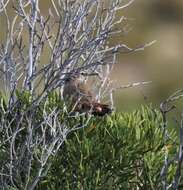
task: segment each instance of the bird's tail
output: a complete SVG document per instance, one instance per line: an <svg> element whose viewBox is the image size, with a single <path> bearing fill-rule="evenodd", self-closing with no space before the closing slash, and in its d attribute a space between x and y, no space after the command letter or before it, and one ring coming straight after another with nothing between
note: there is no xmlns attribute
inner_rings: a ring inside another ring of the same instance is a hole
<svg viewBox="0 0 183 190"><path fill-rule="evenodd" d="M96 116L103 116L107 114L111 114L113 110L111 109L109 105L105 104L97 103L95 102L91 105L93 105L92 114Z"/></svg>

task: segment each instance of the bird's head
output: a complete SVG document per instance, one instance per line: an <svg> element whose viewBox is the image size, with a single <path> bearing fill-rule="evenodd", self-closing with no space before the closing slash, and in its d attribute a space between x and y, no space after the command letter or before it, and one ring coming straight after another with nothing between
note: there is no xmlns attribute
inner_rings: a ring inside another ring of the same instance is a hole
<svg viewBox="0 0 183 190"><path fill-rule="evenodd" d="M65 81L66 83L71 82L80 81L80 82L84 81L85 77L85 74L84 73L74 72L72 73L67 73L65 76Z"/></svg>
<svg viewBox="0 0 183 190"><path fill-rule="evenodd" d="M85 77L92 76L97 76L95 75L99 76L95 73L91 73L81 72L69 72L71 73L67 73L65 76L65 81L66 83L70 82L74 82L79 81L77 82L82 82L87 78Z"/></svg>

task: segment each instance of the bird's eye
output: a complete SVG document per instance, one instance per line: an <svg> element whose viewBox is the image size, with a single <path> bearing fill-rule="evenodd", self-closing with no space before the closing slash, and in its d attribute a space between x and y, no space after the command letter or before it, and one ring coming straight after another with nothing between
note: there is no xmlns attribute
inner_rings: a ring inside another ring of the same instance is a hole
<svg viewBox="0 0 183 190"><path fill-rule="evenodd" d="M86 76L86 73L82 72L79 74L82 76Z"/></svg>

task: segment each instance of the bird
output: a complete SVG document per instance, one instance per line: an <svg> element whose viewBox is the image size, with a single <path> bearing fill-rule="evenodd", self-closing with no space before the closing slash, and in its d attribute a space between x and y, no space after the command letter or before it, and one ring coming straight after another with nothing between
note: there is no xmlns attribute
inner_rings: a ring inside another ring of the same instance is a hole
<svg viewBox="0 0 183 190"><path fill-rule="evenodd" d="M95 116L103 116L112 112L112 110L108 104L104 104L96 101L94 98L92 93L88 88L84 81L85 74L83 73L79 73L75 72L77 73L69 73L65 78L65 83L63 89L63 97L64 101L69 102L71 105L74 111L74 112L85 113L90 113Z"/></svg>

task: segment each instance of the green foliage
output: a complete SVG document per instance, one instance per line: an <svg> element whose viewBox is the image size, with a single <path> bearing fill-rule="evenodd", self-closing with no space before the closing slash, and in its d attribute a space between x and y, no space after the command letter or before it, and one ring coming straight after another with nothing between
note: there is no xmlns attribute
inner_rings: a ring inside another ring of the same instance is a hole
<svg viewBox="0 0 183 190"><path fill-rule="evenodd" d="M50 157L48 161L51 167L47 175L41 178L40 182L36 188L38 190L78 189L97 190L103 189L107 190L120 189L143 189L154 190L161 189L161 183L160 172L164 163L164 154L166 150L171 155L175 154L174 146L169 142L164 143L162 127L162 117L160 112L150 106L145 106L131 113L113 113L112 115L103 117L92 117L87 126L68 135L67 139L60 149L58 154ZM59 117L61 123L65 123L67 127L71 128L76 125L80 125L86 123L87 117L69 117L67 113L63 108L63 103L60 99L59 95L55 92L50 93L48 97L38 105L34 106L34 110L30 112L33 100L28 92L17 93L17 100L12 112L7 112L8 106L3 96L0 96L0 110L1 122L8 122L12 131L18 125L24 129L16 136L16 150L17 156L22 155L22 151L28 134L28 121L23 115L34 118L32 121L35 127L43 120L44 111L48 114L55 110L60 110ZM6 165L10 157L9 152L10 144L2 142L7 142L5 136L6 129L2 128L0 132L0 161L1 165ZM33 179L39 166L39 161L33 159L30 179ZM38 127L32 129L33 139L42 136L43 131ZM169 169L167 179L172 181L175 170L176 164L173 164ZM51 137L51 129L45 125L45 134L47 134L45 141L49 142ZM23 177L15 179L18 185L21 180L20 190L23 187L24 181L26 173L21 173ZM42 151L41 143L40 146L35 146L33 152L39 157ZM176 134L173 130L169 131L170 137L176 141ZM21 162L26 166L27 151L24 151L25 158L21 158ZM10 122L14 115L21 116L21 121L15 119Z"/></svg>
<svg viewBox="0 0 183 190"><path fill-rule="evenodd" d="M57 156L52 161L52 166L47 176L42 180L37 189L41 190L44 189L56 190L61 188L64 189L85 189L89 190L106 189L146 189L150 190L159 189L161 185L160 172L163 165L164 153L166 148L164 145L162 133L162 118L159 112L150 107L142 107L141 109L132 113L118 113L102 118L93 118L90 122L87 128L81 130L71 134ZM169 173L169 178L172 178L173 172L173 168ZM172 132L171 135L174 139L176 134ZM168 151L173 147L170 145Z"/></svg>

